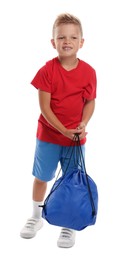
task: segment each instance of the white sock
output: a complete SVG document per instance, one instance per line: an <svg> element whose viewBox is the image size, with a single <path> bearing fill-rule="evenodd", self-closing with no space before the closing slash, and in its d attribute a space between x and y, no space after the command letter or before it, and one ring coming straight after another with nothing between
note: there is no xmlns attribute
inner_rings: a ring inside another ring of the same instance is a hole
<svg viewBox="0 0 120 260"><path fill-rule="evenodd" d="M43 201L39 202L37 201L33 201L33 211L32 218L39 219L41 218L42 212L42 207L39 207L39 205L43 205Z"/></svg>

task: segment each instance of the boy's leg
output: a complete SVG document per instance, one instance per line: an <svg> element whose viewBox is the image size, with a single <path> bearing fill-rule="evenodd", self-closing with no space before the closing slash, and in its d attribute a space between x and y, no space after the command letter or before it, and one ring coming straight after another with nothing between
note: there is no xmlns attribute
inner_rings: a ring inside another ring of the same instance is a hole
<svg viewBox="0 0 120 260"><path fill-rule="evenodd" d="M47 182L53 179L58 164L60 151L60 147L59 145L55 145L37 140L36 145L35 155L33 169L33 174L35 177L33 184L33 213L31 218L29 218L27 222L23 228L20 233L20 236L24 238L31 238L35 236L37 231L42 227L43 223L43 221L41 217L42 213L42 207L39 207L39 205L43 205L43 203L47 187Z"/></svg>
<svg viewBox="0 0 120 260"><path fill-rule="evenodd" d="M34 178L33 187L33 200L36 201L43 201L44 199L47 187L47 182L42 181L36 178Z"/></svg>
<svg viewBox="0 0 120 260"><path fill-rule="evenodd" d="M44 204L43 203L43 202L45 194L47 187L47 182L45 182L41 181L36 178L35 177L33 184L33 212L31 218L28 219L25 225L22 229L20 233L20 236L23 238L32 238L36 235L37 231L41 229L43 225L43 221L41 216L42 214L42 207L39 206Z"/></svg>
<svg viewBox="0 0 120 260"><path fill-rule="evenodd" d="M41 217L42 211L42 207L38 207L41 205L43 205L43 203L47 187L47 182L42 181L36 178L35 177L33 184L33 212L32 217L36 219L40 219Z"/></svg>

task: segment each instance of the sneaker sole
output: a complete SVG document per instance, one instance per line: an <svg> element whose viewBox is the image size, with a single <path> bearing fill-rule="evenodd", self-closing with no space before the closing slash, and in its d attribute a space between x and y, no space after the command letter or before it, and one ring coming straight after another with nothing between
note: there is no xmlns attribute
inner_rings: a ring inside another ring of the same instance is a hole
<svg viewBox="0 0 120 260"><path fill-rule="evenodd" d="M61 248L70 248L74 246L75 242L70 244L64 243L66 242L62 243L64 242L61 243L57 242L57 246Z"/></svg>
<svg viewBox="0 0 120 260"><path fill-rule="evenodd" d="M25 239L30 239L34 237L35 237L36 233L34 235L30 235L30 236L27 234L20 233L20 236Z"/></svg>

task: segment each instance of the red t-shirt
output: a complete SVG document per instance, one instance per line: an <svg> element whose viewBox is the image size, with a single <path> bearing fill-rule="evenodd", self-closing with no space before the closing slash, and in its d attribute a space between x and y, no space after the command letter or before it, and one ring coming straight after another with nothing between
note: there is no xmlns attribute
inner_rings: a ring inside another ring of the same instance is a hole
<svg viewBox="0 0 120 260"><path fill-rule="evenodd" d="M96 73L94 69L90 65L80 59L78 65L75 69L68 71L63 68L60 63L58 57L56 57L46 63L37 73L33 79L31 83L35 88L51 93L51 108L54 113L60 121L66 128L70 129L74 129L78 126L81 121L83 108L85 103L85 99L87 100L91 100L96 98ZM37 137L39 140L61 145L66 146L71 145L71 140L63 135L49 124L41 114L38 120ZM81 144L85 144L86 138L84 138L81 142Z"/></svg>

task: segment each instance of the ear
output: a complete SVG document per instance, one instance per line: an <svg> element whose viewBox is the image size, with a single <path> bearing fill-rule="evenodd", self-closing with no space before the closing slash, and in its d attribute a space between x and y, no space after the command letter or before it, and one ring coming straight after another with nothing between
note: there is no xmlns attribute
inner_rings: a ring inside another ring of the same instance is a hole
<svg viewBox="0 0 120 260"><path fill-rule="evenodd" d="M51 39L51 41L53 48L57 49L56 48L54 39Z"/></svg>
<svg viewBox="0 0 120 260"><path fill-rule="evenodd" d="M84 39L82 38L80 42L80 48L82 48L84 43Z"/></svg>

